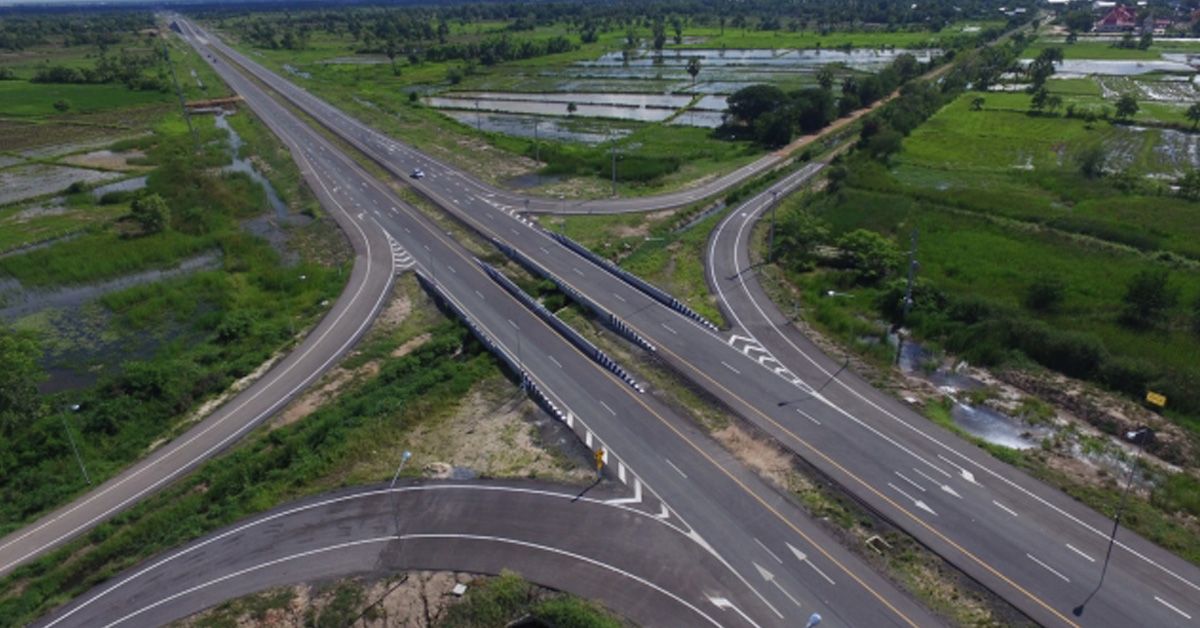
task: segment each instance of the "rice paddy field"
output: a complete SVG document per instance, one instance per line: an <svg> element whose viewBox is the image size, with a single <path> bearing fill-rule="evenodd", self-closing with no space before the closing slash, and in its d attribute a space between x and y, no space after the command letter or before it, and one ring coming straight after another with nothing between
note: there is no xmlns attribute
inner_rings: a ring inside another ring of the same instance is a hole
<svg viewBox="0 0 1200 628"><path fill-rule="evenodd" d="M347 32L337 35L314 29L304 50L258 48L242 38L241 22L229 20L212 28L241 51L383 129L497 182L531 173L538 164L513 157L534 157L534 143L560 143L567 152L616 141L619 154L637 158L666 154L678 155L687 166L677 175L649 182L620 182L620 195L661 193L696 180L732 171L761 152L745 143L708 137L710 131L722 124L726 97L746 86L766 82L788 90L814 86L818 69L830 67L838 80L881 70L899 54L910 53L925 61L937 52L937 42L999 25L985 22L955 24L940 31L869 31L822 34L814 29L762 31L712 27L685 27L679 45L670 39L662 52L649 48L650 29L635 29L636 44L630 47L626 28L599 33L596 43L581 44L579 34L559 23L519 33L508 32L506 23L453 24L449 41L476 41L506 33L514 41L565 37L577 46L574 50L482 67L458 62L410 61L405 55L355 54L360 45ZM539 192L574 197L604 194L605 187L587 177L547 182ZM491 145L490 159L460 150L481 140ZM700 71L694 78L686 71L691 59L699 59Z"/></svg>

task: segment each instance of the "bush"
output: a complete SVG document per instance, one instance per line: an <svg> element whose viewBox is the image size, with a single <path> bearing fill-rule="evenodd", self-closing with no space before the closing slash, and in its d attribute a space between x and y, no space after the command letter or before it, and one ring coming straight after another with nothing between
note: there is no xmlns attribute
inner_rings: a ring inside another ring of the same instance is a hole
<svg viewBox="0 0 1200 628"><path fill-rule="evenodd" d="M1169 273L1165 268L1139 271L1128 283L1126 293L1122 300L1124 305L1120 320L1125 325L1134 329L1149 330L1165 323L1170 310L1177 304L1179 296L1178 290L1169 283Z"/></svg>
<svg viewBox="0 0 1200 628"><path fill-rule="evenodd" d="M1060 277L1052 275L1040 275L1028 286L1024 301L1024 305L1029 309L1040 312L1050 312L1057 308L1064 298L1066 289L1066 284Z"/></svg>

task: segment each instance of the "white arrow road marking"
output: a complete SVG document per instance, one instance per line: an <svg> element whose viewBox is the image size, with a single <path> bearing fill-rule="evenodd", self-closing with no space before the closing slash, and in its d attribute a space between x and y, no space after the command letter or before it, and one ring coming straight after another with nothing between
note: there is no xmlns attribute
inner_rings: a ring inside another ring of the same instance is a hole
<svg viewBox="0 0 1200 628"><path fill-rule="evenodd" d="M830 584L835 586L835 582L814 564L809 560L805 553L789 544L787 546L800 562L807 564Z"/></svg>
<svg viewBox="0 0 1200 628"><path fill-rule="evenodd" d="M951 461L939 453L938 458L945 462L958 469L963 479L974 484L978 484L975 479L972 473L963 467Z"/></svg>
<svg viewBox="0 0 1200 628"><path fill-rule="evenodd" d="M913 471L925 479L937 485L940 485L940 489L956 498L963 499L953 488L946 484L942 484L937 480L920 470L914 467Z"/></svg>
<svg viewBox="0 0 1200 628"><path fill-rule="evenodd" d="M932 514L937 517L937 513L922 501L914 498L895 485L889 482L888 485L893 489L913 502L915 506Z"/></svg>
<svg viewBox="0 0 1200 628"><path fill-rule="evenodd" d="M709 601L713 603L718 609L723 610L732 609L748 623L756 628L760 628L755 622L742 611L725 598L721 597L714 597L710 596Z"/></svg>
<svg viewBox="0 0 1200 628"><path fill-rule="evenodd" d="M799 608L803 605L790 594L775 580L775 576L764 568L756 563L752 562L753 565L757 570L762 578L772 584L791 601Z"/></svg>

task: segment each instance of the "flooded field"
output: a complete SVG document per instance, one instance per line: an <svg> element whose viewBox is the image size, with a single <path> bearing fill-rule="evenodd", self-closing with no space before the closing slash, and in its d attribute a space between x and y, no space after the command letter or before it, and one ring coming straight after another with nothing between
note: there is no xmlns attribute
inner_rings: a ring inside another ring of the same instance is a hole
<svg viewBox="0 0 1200 628"><path fill-rule="evenodd" d="M75 182L94 183L111 180L123 176L118 173L46 164L30 164L23 166L15 166L0 171L0 205L6 204L25 199L60 192Z"/></svg>
<svg viewBox="0 0 1200 628"><path fill-rule="evenodd" d="M1140 80L1124 76L1096 76L1095 81L1100 86L1103 98L1113 100L1119 99L1122 94L1131 94L1140 101L1152 101L1186 103L1195 102L1200 96L1195 84L1188 80Z"/></svg>
<svg viewBox="0 0 1200 628"><path fill-rule="evenodd" d="M722 125L727 96L751 85L766 83L789 89L815 84L815 74L822 66L833 65L838 75L881 70L902 54L911 54L924 63L939 51L890 48L862 48L856 49L682 49L657 52L647 49L608 52L594 59L575 62L570 66L496 75L475 80L473 90L446 92L424 98L427 104L462 122L492 131L531 137L532 116L593 118L713 128ZM556 139L594 143L599 139L587 133L559 133ZM701 70L695 79L685 70L692 59L700 59ZM569 113L568 106L573 104L577 110Z"/></svg>
<svg viewBox="0 0 1200 628"><path fill-rule="evenodd" d="M574 115L584 117L603 118L649 122L657 122L665 120L675 113L676 108L631 105L552 102L529 100L507 99L431 97L426 99L426 103L434 107L444 109L475 110L487 112L518 113L553 116L565 116ZM569 104L575 104L576 109L572 112L568 108Z"/></svg>
<svg viewBox="0 0 1200 628"><path fill-rule="evenodd" d="M538 138L548 141L564 141L595 145L608 140L614 135L619 139L632 133L632 129L615 126L606 130L605 124L594 120L546 118L540 116L498 113L485 113L477 114L473 111L463 111L447 110L447 115L464 124L486 131L503 133L519 137Z"/></svg>
<svg viewBox="0 0 1200 628"><path fill-rule="evenodd" d="M1129 60L1094 60L1068 59L1056 64L1055 78L1080 78L1092 75L1125 76L1133 76L1147 74L1153 72L1177 72L1186 73L1195 72L1196 68L1181 61L1157 60L1145 60L1141 61ZM1028 64L1031 60L1020 60L1024 64Z"/></svg>

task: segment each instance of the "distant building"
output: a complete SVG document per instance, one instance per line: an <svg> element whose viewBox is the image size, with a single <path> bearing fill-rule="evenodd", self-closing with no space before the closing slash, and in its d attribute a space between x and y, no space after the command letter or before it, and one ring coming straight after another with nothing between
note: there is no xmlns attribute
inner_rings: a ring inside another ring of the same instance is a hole
<svg viewBox="0 0 1200 628"><path fill-rule="evenodd" d="M1117 6L1112 9L1100 20L1095 23L1094 31L1100 33L1114 33L1130 31L1134 30L1137 26L1136 17L1136 13L1132 8L1124 6Z"/></svg>

